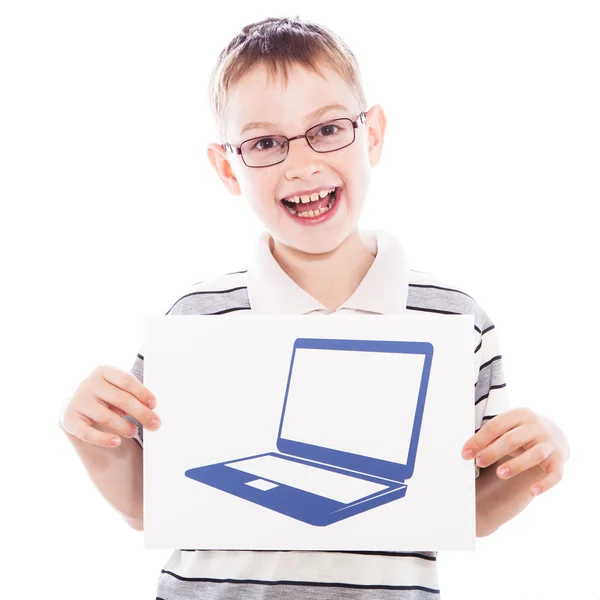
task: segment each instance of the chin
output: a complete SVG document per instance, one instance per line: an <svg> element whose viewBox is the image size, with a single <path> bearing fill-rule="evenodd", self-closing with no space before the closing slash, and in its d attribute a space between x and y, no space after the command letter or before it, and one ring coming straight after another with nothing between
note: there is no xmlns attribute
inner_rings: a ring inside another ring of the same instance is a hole
<svg viewBox="0 0 600 600"><path fill-rule="evenodd" d="M350 226L347 230L341 231L337 228L333 228L331 231L307 231L299 235L282 236L277 238L279 242L296 250L311 255L320 255L330 253L334 251L346 240L353 230Z"/></svg>

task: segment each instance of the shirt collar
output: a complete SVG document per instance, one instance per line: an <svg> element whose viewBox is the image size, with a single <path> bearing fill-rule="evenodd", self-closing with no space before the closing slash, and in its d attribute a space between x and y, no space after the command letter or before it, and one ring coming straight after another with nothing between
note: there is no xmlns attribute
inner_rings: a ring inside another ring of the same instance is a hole
<svg viewBox="0 0 600 600"><path fill-rule="evenodd" d="M365 244L376 256L369 270L351 297L338 308L336 312L346 309L365 311L378 314L398 313L406 310L408 290L408 261L402 246L394 236L384 231L366 231L360 233ZM248 294L252 312L259 314L305 314L315 311L328 312L326 308L294 282L283 270L274 258L270 249L270 236L268 232L263 232L255 244L253 260L248 270Z"/></svg>

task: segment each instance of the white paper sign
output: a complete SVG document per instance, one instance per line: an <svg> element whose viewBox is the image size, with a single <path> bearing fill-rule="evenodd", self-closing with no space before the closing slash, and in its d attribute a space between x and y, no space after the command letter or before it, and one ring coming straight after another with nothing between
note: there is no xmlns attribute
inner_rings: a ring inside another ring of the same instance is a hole
<svg viewBox="0 0 600 600"><path fill-rule="evenodd" d="M472 550L475 545L475 476L473 464L462 459L461 449L474 430L474 328L472 315L405 314L390 316L266 316L238 315L230 317L168 316L148 318L145 351L145 384L157 396L162 425L157 432L144 431L144 527L146 548L326 550Z"/></svg>

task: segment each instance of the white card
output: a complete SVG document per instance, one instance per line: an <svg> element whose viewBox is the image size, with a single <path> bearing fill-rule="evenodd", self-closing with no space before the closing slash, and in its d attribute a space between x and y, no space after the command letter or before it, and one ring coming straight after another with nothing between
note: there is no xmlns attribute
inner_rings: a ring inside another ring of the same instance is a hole
<svg viewBox="0 0 600 600"><path fill-rule="evenodd" d="M475 335L472 315L439 315L408 312L392 316L262 316L247 314L231 316L165 316L148 318L143 382L157 397L162 426L157 432L144 431L144 527L146 548L417 551L422 550L472 550L475 546L475 478L473 463L462 459L461 448L474 431Z"/></svg>

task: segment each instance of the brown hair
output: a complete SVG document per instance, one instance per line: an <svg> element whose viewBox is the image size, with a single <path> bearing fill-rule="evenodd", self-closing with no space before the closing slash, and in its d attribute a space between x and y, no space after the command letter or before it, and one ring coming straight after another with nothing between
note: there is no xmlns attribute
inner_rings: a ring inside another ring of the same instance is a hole
<svg viewBox="0 0 600 600"><path fill-rule="evenodd" d="M337 72L353 89L362 109L366 109L366 100L356 57L344 41L329 29L315 23L296 18L270 18L245 26L240 34L235 36L221 53L211 75L209 87L209 101L220 135L224 136L223 116L228 93L254 66L264 65L271 80L276 76L282 76L284 86L288 83L289 69L299 66L323 76L319 66L323 65Z"/></svg>

